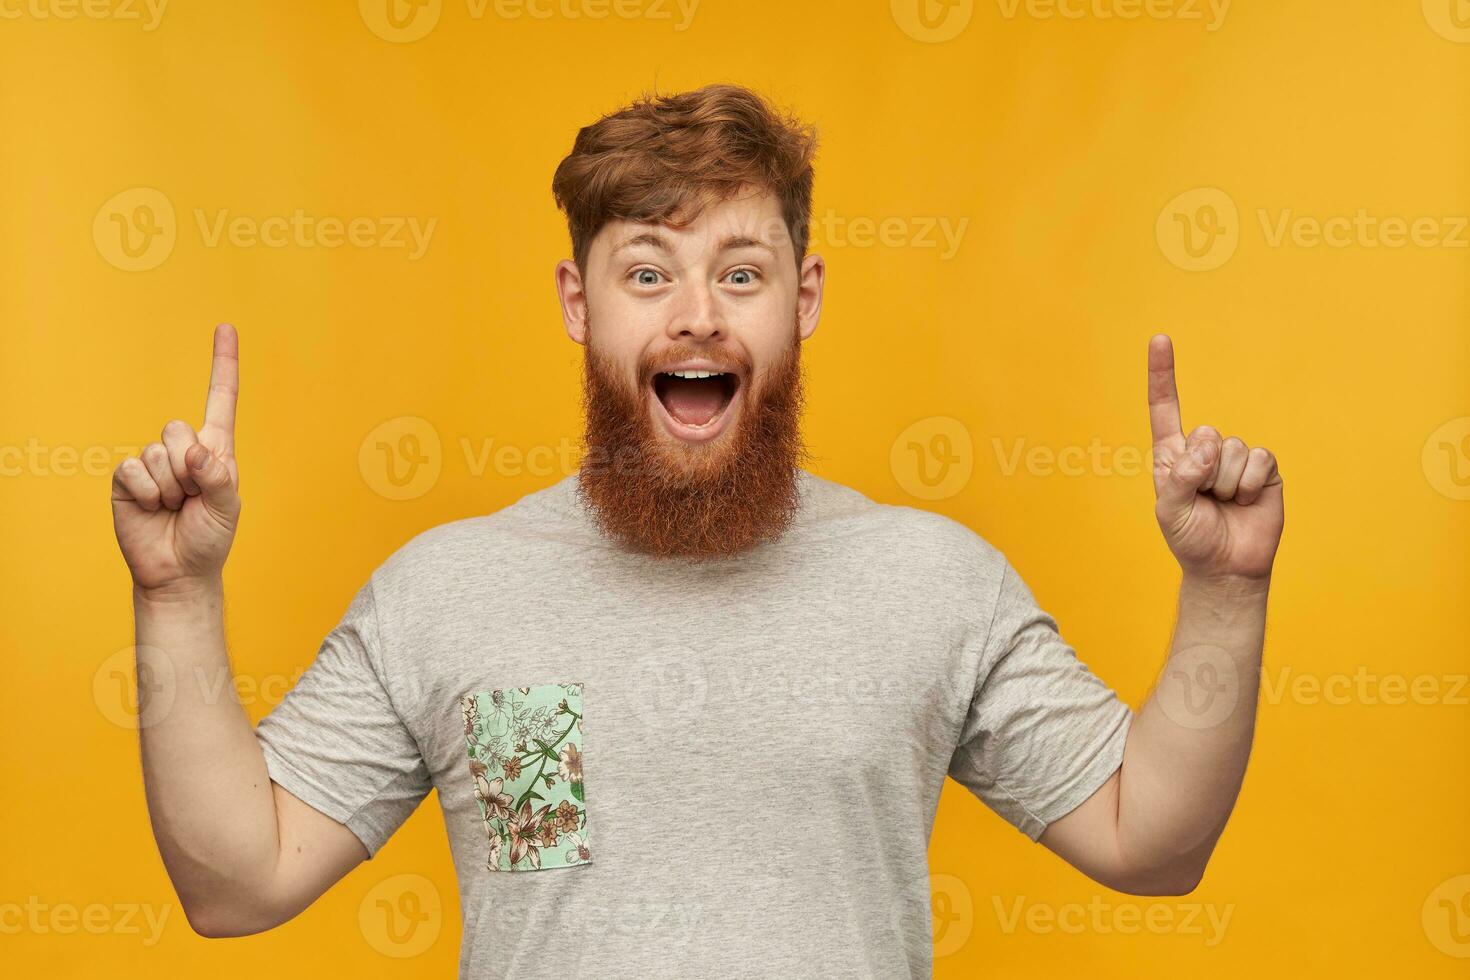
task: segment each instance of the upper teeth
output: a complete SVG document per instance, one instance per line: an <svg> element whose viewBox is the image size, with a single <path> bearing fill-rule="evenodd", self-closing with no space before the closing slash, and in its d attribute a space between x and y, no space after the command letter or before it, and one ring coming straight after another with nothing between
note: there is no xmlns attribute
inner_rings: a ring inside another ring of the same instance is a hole
<svg viewBox="0 0 1470 980"><path fill-rule="evenodd" d="M700 379L712 377L723 376L724 372L696 370L679 370L664 372L665 374L677 377L689 379Z"/></svg>

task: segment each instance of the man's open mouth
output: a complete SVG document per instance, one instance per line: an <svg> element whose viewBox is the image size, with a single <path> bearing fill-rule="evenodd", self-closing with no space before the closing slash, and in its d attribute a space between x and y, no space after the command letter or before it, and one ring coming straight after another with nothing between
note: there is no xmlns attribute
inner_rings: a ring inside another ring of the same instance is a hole
<svg viewBox="0 0 1470 980"><path fill-rule="evenodd" d="M679 370L657 372L651 382L653 391L668 417L682 431L675 434L697 437L701 429L712 434L741 387L738 373L711 370Z"/></svg>

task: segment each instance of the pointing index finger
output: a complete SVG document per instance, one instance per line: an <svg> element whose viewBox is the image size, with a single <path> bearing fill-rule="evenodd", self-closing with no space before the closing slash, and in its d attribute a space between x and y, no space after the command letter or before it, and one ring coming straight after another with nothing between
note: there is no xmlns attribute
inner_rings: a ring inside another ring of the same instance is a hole
<svg viewBox="0 0 1470 980"><path fill-rule="evenodd" d="M1174 354L1171 340L1167 335L1158 334L1150 339L1148 358L1148 397L1152 437L1155 445L1173 437L1183 437L1179 402L1174 371Z"/></svg>
<svg viewBox="0 0 1470 980"><path fill-rule="evenodd" d="M238 337L233 325L221 324L215 328L213 340L213 360L205 410L204 425L218 429L231 438L234 430L236 405L239 383Z"/></svg>

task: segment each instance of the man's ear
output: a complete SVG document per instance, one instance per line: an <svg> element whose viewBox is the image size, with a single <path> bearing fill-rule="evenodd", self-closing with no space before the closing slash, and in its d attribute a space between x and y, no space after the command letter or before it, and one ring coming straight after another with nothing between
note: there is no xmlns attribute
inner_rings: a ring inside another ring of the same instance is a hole
<svg viewBox="0 0 1470 980"><path fill-rule="evenodd" d="M580 345L585 345L587 334L587 306L585 289L579 269L572 260L564 259L557 264L555 271L556 286L562 311L565 329L571 340Z"/></svg>
<svg viewBox="0 0 1470 980"><path fill-rule="evenodd" d="M804 341L814 333L820 317L825 275L825 262L819 255L811 254L804 258L799 274L798 289L797 318L800 339Z"/></svg>

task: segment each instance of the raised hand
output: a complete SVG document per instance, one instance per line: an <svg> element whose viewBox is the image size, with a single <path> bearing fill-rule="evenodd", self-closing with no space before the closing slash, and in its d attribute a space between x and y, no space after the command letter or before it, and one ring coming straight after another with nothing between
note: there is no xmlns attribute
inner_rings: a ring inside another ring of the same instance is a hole
<svg viewBox="0 0 1470 980"><path fill-rule="evenodd" d="M218 325L213 337L213 361L203 423L198 432L186 422L174 419L163 428L160 440L145 447L139 457L126 458L115 470L112 483L112 505L116 537L137 589L162 594L218 579L234 538L240 511L238 470L234 455L234 427L238 385L238 337L232 325Z"/></svg>
<svg viewBox="0 0 1470 980"><path fill-rule="evenodd" d="M1250 447L1238 437L1222 439L1216 428L1200 426L1184 436L1175 377L1172 342L1166 335L1156 335L1150 340L1148 395L1153 444L1156 515L1167 543L1186 574L1210 580L1268 579L1284 524L1283 485L1274 455L1263 447Z"/></svg>

